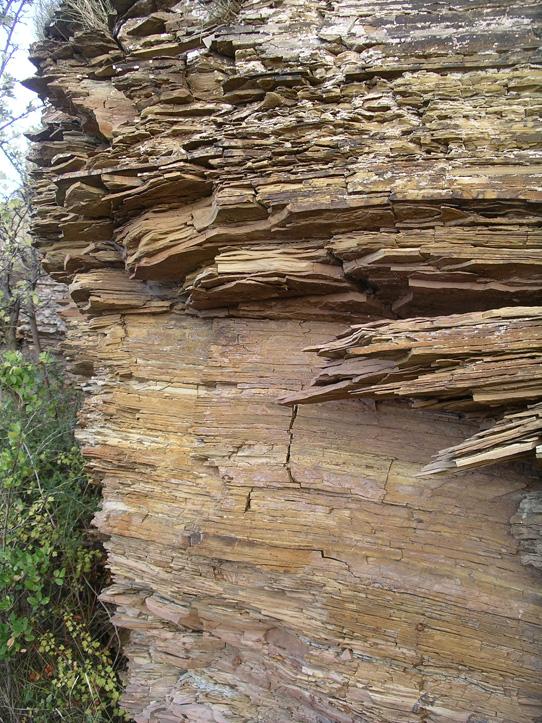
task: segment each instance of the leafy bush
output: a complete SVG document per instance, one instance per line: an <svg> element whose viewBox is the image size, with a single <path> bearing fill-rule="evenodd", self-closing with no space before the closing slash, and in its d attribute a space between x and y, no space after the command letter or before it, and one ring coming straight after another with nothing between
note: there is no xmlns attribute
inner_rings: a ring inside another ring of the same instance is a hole
<svg viewBox="0 0 542 723"><path fill-rule="evenodd" d="M57 363L43 354L39 364L25 360L20 352L7 352L0 359L0 492L2 503L0 514L0 717L3 723L63 721L93 723L129 719L118 707L121 687L118 674L119 657L115 631L109 622L106 609L97 602L97 593L106 580L102 550L90 541L88 530L98 499L97 489L90 487L83 470L83 459L72 435L78 398L64 383Z"/></svg>

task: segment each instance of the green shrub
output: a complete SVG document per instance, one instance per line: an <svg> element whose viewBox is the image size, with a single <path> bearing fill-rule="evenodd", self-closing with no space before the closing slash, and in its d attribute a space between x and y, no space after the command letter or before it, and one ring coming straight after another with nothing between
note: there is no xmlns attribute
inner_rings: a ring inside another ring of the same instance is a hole
<svg viewBox="0 0 542 723"><path fill-rule="evenodd" d="M107 574L103 565L103 551L90 541L88 530L98 499L98 491L89 484L83 469L83 461L73 435L78 396L63 382L60 367L50 358L42 354L39 364L25 360L20 352L6 352L0 359L0 627L0 719L3 723L63 721L93 723L129 719L118 707L121 687L118 675L119 657L115 631L108 621L107 611L97 600L97 594L103 585Z"/></svg>

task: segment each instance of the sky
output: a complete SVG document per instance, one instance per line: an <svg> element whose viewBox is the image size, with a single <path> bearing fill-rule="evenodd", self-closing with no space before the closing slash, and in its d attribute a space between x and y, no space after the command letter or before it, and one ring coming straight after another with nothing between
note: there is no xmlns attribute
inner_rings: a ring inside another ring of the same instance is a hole
<svg viewBox="0 0 542 723"><path fill-rule="evenodd" d="M30 14L28 14L25 23L18 27L15 34L15 41L19 49L9 67L9 72L20 81L35 74L35 67L28 59L28 48L35 39L34 23ZM5 178L0 184L0 193L11 193L18 186L18 176L3 154L0 154L0 172ZM17 83L15 87L15 95L10 104L15 115L22 113L30 102L37 99L36 94ZM26 143L26 139L21 135L31 128L39 125L41 112L38 111L17 124L16 131L21 137L21 143Z"/></svg>

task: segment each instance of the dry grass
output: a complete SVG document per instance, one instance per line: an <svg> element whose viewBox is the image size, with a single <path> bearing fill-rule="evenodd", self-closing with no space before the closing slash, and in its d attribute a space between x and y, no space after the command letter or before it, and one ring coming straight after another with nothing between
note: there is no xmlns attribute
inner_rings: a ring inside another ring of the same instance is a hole
<svg viewBox="0 0 542 723"><path fill-rule="evenodd" d="M237 15L240 9L240 4L239 0L212 0L212 5L215 7L211 14L212 21L215 22L227 23L232 21Z"/></svg>
<svg viewBox="0 0 542 723"><path fill-rule="evenodd" d="M115 12L109 0L36 0L34 6L34 23L37 39L44 39L46 28L55 21L67 23L72 23L78 28L85 30L95 30L110 31L110 17ZM230 23L238 15L242 0L200 0L201 7L207 7L208 21L204 24L212 26Z"/></svg>
<svg viewBox="0 0 542 723"><path fill-rule="evenodd" d="M34 20L37 38L43 38L48 25L57 19L64 22L72 23L84 30L100 30L110 32L109 19L114 10L109 0L37 0L34 13Z"/></svg>

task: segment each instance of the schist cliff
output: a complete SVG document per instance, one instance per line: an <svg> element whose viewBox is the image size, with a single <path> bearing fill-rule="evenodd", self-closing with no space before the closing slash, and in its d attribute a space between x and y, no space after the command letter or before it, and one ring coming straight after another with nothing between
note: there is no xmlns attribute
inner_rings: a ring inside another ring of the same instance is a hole
<svg viewBox="0 0 542 723"><path fill-rule="evenodd" d="M103 506L95 522L105 537L114 582L103 597L116 606L116 624L129 631L128 674L124 705L138 723L532 723L542 720L540 590L542 499L535 465L542 446L541 188L540 125L542 78L537 2L526 0L286 0L233 2L154 0L115 0L108 27L95 27L60 9L31 55L38 75L27 83L47 100L42 129L34 133L35 240L54 279L66 283L76 308L69 317L68 353L88 392L78 431L92 476L103 488Z"/></svg>

